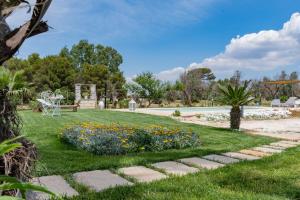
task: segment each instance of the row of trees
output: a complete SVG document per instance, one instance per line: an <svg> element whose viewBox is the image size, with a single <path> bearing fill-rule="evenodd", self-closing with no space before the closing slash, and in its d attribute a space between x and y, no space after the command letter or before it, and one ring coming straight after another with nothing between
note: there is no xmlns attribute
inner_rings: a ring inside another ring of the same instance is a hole
<svg viewBox="0 0 300 200"><path fill-rule="evenodd" d="M24 70L24 80L32 94L31 98L46 90L50 90L54 91L59 89L67 99L67 103L74 103L74 83L93 83L97 85L97 93L98 99L105 96L110 99L113 105L116 105L116 101L124 99L129 95L139 101L141 105L146 100L147 104L142 106L149 106L154 103L159 104L163 102L169 103L181 100L183 104L188 105L204 100L214 101L219 94L218 84L230 84L235 85L242 84L242 74L237 70L232 77L224 79L217 80L210 68L200 68L188 71L182 74L177 82L163 82L157 79L153 73L149 72L144 72L135 77L132 82L125 84L126 81L119 67L123 62L122 57L114 48L91 44L87 41L83 40L69 48L64 47L58 55L49 56L42 58L37 54L32 54L26 59L12 58L3 65L11 71ZM297 80L298 76L297 72L287 73L283 71L274 78L264 77L260 80L251 80L250 86L257 101L267 100L271 100L275 98L280 98L284 101L289 96L300 94L300 86L295 84L282 85L268 84L267 82L271 80ZM30 98L24 98L25 104Z"/></svg>
<svg viewBox="0 0 300 200"><path fill-rule="evenodd" d="M16 58L12 58L3 65L12 71L24 70L24 80L28 83L27 88L29 88L34 97L43 91L48 90L54 91L58 89L66 96L69 101L68 103L73 103L74 99L74 83L92 83L97 85L97 93L98 97L102 97L106 96L114 100L118 98L123 98L126 96L126 92L123 87L125 83L125 79L119 67L123 62L122 57L116 50L110 47L106 47L101 45L94 45L85 40L83 40L69 49L67 47L63 48L58 55L49 56L42 58L37 54L32 54L25 60Z"/></svg>
<svg viewBox="0 0 300 200"><path fill-rule="evenodd" d="M229 78L216 80L216 78L212 71L208 68L200 68L192 70L186 72L181 75L179 80L174 83L167 82L163 82L157 79L153 73L149 72L142 73L135 77L132 82L126 84L126 88L131 96L132 96L142 104L146 99L148 108L153 103L161 103L162 101L173 102L180 99L185 105L191 105L202 100L207 100L212 101L217 100L218 96L222 93L217 85L226 85L239 86L250 81L249 87L256 100L256 103L260 103L264 100L270 101L275 98L281 98L283 102L290 96L295 96L300 95L300 89L299 84L276 85L267 82L271 80L297 80L299 75L295 72L288 74L284 71L273 79L264 76L261 80L242 80L242 76L241 72L237 71Z"/></svg>

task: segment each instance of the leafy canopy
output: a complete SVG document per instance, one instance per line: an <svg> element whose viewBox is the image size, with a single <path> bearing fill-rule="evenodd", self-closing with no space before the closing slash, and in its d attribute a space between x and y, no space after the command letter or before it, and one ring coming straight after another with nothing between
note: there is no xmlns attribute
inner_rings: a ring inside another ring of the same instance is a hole
<svg viewBox="0 0 300 200"><path fill-rule="evenodd" d="M25 83L22 76L24 72L22 71L18 71L14 72L14 73L3 67L0 67L0 90L1 90L6 94L10 96L18 96L23 94L27 92L27 91L25 88Z"/></svg>
<svg viewBox="0 0 300 200"><path fill-rule="evenodd" d="M160 80L156 79L153 73L149 72L145 72L141 74L140 74L135 78L132 80L135 82L127 85L127 89L132 93L137 95L137 96L141 98L145 98L148 100L149 104L149 107L154 100L158 100L162 98L163 94L164 87Z"/></svg>
<svg viewBox="0 0 300 200"><path fill-rule="evenodd" d="M218 99L219 101L220 102L226 105L229 105L233 107L237 107L241 106L246 105L255 99L252 96L251 98L252 93L248 88L249 82L246 81L242 86L237 85L235 86L230 85L232 84L220 85L218 86L221 94L220 98Z"/></svg>

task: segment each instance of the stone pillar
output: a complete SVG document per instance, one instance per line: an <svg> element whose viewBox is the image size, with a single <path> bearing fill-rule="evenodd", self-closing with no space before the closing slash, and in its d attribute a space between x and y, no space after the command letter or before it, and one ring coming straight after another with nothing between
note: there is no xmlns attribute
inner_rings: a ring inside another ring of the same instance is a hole
<svg viewBox="0 0 300 200"><path fill-rule="evenodd" d="M75 84L75 103L77 103L81 101L81 84Z"/></svg>
<svg viewBox="0 0 300 200"><path fill-rule="evenodd" d="M96 84L95 86L95 84L91 84L90 87L90 99L93 100L97 101Z"/></svg>

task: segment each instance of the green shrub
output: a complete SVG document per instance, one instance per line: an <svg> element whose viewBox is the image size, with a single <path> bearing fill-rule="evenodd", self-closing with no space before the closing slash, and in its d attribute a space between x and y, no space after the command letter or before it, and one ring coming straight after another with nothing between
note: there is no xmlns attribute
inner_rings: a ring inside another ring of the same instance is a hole
<svg viewBox="0 0 300 200"><path fill-rule="evenodd" d="M68 127L64 129L61 135L62 140L75 146L78 148L100 155L115 155L147 151L162 151L168 149L179 149L198 146L200 144L198 135L190 131L185 131L177 129L170 129L158 126L154 126L147 128L139 128L116 125L106 125L87 123L81 123L83 124Z"/></svg>
<svg viewBox="0 0 300 200"><path fill-rule="evenodd" d="M280 96L280 101L282 102L286 102L287 101L289 97L287 96Z"/></svg>
<svg viewBox="0 0 300 200"><path fill-rule="evenodd" d="M179 110L175 110L173 114L171 114L175 117L180 117L181 116L181 112Z"/></svg>
<svg viewBox="0 0 300 200"><path fill-rule="evenodd" d="M122 108L129 108L129 100L127 99L123 99L125 100L120 100L119 103L119 107Z"/></svg>
<svg viewBox="0 0 300 200"><path fill-rule="evenodd" d="M41 111L42 109L42 108L39 102L35 101L30 101L29 106L31 110L32 108L32 111L37 112Z"/></svg>

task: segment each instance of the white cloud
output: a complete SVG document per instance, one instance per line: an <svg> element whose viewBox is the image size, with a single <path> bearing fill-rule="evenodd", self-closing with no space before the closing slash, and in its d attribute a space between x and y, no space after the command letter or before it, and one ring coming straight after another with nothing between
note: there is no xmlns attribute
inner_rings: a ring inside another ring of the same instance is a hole
<svg viewBox="0 0 300 200"><path fill-rule="evenodd" d="M220 73L225 72L230 73L236 70L242 70L265 71L273 70L279 67L284 67L292 65L300 64L300 13L294 13L288 22L286 22L280 30L264 30L257 33L252 33L242 36L238 36L232 39L230 43L226 46L225 51L215 56L204 59L201 63L193 63L185 69L189 70L201 67L209 67L215 72ZM176 68L162 72L163 74L167 74L171 73L174 78L176 73L172 73ZM177 77L180 77L178 72ZM166 78L163 75L162 78Z"/></svg>
<svg viewBox="0 0 300 200"><path fill-rule="evenodd" d="M300 13L294 13L291 17L289 21L284 24L282 29L278 30L269 30L256 33L247 34L241 37L233 38L230 43L226 47L224 52L213 57L204 59L198 66L207 66L217 71L222 71L230 69L232 70L241 69L249 69L257 71L272 70L278 67L284 67L290 65L300 63Z"/></svg>
<svg viewBox="0 0 300 200"><path fill-rule="evenodd" d="M178 67L174 68L170 70L163 71L157 74L156 75L157 78L164 81L176 81L178 79L179 75L183 73L186 70L182 67Z"/></svg>

